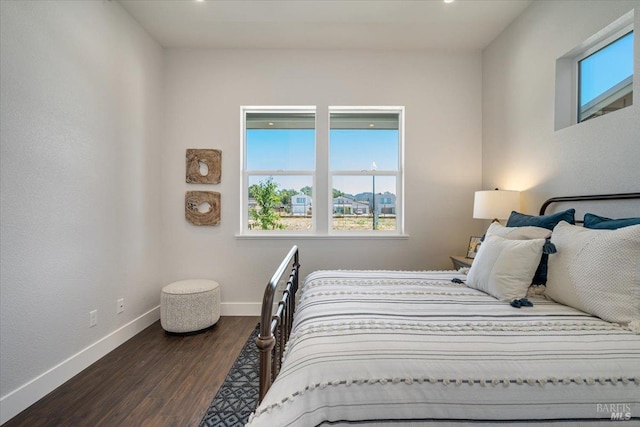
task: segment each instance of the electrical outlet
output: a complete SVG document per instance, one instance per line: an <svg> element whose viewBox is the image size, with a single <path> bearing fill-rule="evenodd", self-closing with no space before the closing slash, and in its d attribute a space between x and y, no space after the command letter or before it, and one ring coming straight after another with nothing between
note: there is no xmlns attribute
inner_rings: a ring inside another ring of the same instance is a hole
<svg viewBox="0 0 640 427"><path fill-rule="evenodd" d="M117 314L124 312L124 298L122 298L117 300Z"/></svg>
<svg viewBox="0 0 640 427"><path fill-rule="evenodd" d="M90 322L89 327L93 327L96 326L97 322L97 310L98 309L94 310L89 313L90 317Z"/></svg>

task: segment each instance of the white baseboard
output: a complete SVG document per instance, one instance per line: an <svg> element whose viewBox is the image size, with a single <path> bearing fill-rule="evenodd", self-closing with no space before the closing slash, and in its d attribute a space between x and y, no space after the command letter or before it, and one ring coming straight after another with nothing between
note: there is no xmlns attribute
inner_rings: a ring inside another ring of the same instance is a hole
<svg viewBox="0 0 640 427"><path fill-rule="evenodd" d="M98 360L143 330L155 322L160 318L160 311L159 306L147 312L57 365L32 380L0 398L0 426L24 410Z"/></svg>
<svg viewBox="0 0 640 427"><path fill-rule="evenodd" d="M261 303L224 303L224 301L221 305L221 316L260 316L261 312Z"/></svg>

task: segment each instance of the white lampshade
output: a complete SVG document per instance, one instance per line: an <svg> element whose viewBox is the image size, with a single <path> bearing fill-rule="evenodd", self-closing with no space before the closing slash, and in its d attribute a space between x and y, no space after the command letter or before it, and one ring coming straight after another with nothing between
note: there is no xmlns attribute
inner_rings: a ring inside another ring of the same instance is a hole
<svg viewBox="0 0 640 427"><path fill-rule="evenodd" d="M501 190L475 191L474 203L473 218L480 219L505 219L509 217L512 211L518 211L520 208L520 195L519 191Z"/></svg>

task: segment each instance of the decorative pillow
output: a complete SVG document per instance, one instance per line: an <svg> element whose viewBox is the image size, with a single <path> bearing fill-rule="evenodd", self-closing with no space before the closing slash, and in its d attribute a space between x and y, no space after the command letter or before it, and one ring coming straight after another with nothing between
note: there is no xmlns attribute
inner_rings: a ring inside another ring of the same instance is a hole
<svg viewBox="0 0 640 427"><path fill-rule="evenodd" d="M576 226L562 222L553 229L552 241L558 249L558 253L550 255L549 264L549 276L545 295L556 301L599 317L607 321L619 323L640 322L640 224L613 230L594 230Z"/></svg>
<svg viewBox="0 0 640 427"><path fill-rule="evenodd" d="M507 239L516 240L545 239L551 237L551 230L544 228L532 226L512 227L506 227L497 222L493 222L486 231L485 235L496 235Z"/></svg>
<svg viewBox="0 0 640 427"><path fill-rule="evenodd" d="M588 213L586 213L584 217L584 227L592 229L607 229L612 230L633 225L640 225L640 217L636 218L626 218L614 219L603 217Z"/></svg>
<svg viewBox="0 0 640 427"><path fill-rule="evenodd" d="M523 214L513 211L510 216L507 222L507 227L513 227L532 226L544 228L551 230L561 221L565 221L571 224L575 224L575 209L568 209L568 210L548 215L534 216ZM533 277L532 284L538 285L542 285L546 284L547 278L547 272L548 254L543 254L539 265Z"/></svg>
<svg viewBox="0 0 640 427"><path fill-rule="evenodd" d="M545 239L519 240L511 240L495 235L488 234L477 254L467 276L467 286L480 290L502 300L507 301L524 298L531 283L531 278L539 264Z"/></svg>
<svg viewBox="0 0 640 427"><path fill-rule="evenodd" d="M565 221L571 224L575 224L575 209L568 209L568 210L548 215L534 216L523 214L513 211L512 212L507 222L507 227L535 226L552 230L561 221Z"/></svg>

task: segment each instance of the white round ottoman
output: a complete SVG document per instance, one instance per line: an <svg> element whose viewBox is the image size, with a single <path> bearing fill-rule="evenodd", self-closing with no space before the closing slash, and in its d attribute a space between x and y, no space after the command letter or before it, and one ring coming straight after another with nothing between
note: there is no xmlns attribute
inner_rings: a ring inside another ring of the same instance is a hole
<svg viewBox="0 0 640 427"><path fill-rule="evenodd" d="M198 331L213 326L220 318L220 293L219 284L213 280L195 279L174 282L164 287L161 294L161 325L164 330L175 333L184 333Z"/></svg>

